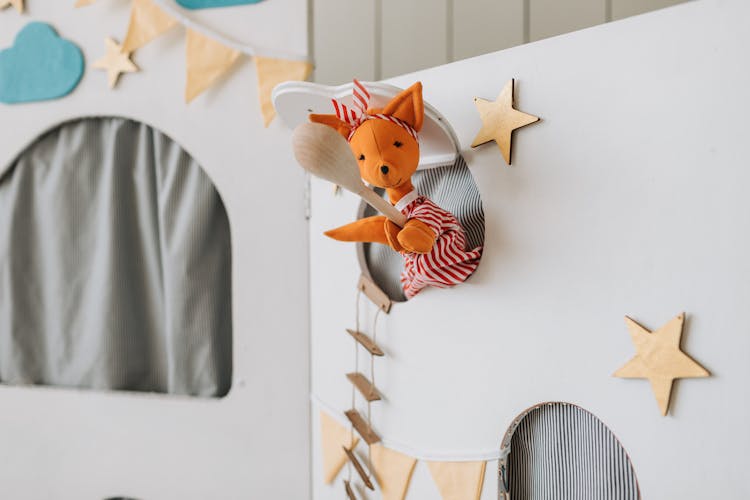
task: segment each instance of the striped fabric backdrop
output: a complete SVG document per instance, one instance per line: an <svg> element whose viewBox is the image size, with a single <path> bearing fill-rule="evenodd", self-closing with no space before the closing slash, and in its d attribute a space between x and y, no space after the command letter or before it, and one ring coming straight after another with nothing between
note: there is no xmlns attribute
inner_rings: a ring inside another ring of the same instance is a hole
<svg viewBox="0 0 750 500"><path fill-rule="evenodd" d="M452 165L417 171L411 179L417 192L429 198L439 206L453 213L464 228L467 238L467 248L471 249L483 244L484 238L484 214L479 192L472 176L463 158L459 156ZM400 282L400 274L403 268L403 258L385 245L373 244L364 244L359 251L364 252L364 258L372 278L392 300L405 301ZM376 215L375 211L368 206L364 212L364 216Z"/></svg>
<svg viewBox="0 0 750 500"><path fill-rule="evenodd" d="M561 403L543 404L530 411L520 422L512 435L508 463L508 481L510 496L513 500L542 499L579 500L636 500L640 498L635 473L626 452L614 435L598 418L577 406Z"/></svg>

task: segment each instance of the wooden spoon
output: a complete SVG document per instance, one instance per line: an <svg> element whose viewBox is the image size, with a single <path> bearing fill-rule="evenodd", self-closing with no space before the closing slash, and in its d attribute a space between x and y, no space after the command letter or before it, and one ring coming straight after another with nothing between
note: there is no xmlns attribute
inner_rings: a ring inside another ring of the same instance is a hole
<svg viewBox="0 0 750 500"><path fill-rule="evenodd" d="M406 217L391 204L365 185L361 179L358 166L346 141L343 137L329 126L315 123L303 123L294 130L292 141L294 153L297 160L304 169L316 176L336 184L359 196L365 201L397 225L403 227L406 222Z"/></svg>

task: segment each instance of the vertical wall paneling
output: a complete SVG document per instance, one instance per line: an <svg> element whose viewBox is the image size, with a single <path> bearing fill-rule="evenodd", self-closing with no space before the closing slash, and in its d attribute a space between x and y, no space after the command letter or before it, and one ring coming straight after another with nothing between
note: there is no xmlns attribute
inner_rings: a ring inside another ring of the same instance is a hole
<svg viewBox="0 0 750 500"><path fill-rule="evenodd" d="M377 1L329 0L313 0L313 24L314 28L313 39L314 54L316 66L314 78L317 82L328 84L340 84L349 81L354 77L364 80L374 80L379 78L376 72L376 42L381 34L376 32L377 25L376 21Z"/></svg>
<svg viewBox="0 0 750 500"><path fill-rule="evenodd" d="M524 43L528 43L530 40L530 0L523 0L523 39Z"/></svg>
<svg viewBox="0 0 750 500"><path fill-rule="evenodd" d="M612 18L616 20L670 6L685 2L685 0L611 0L612 4Z"/></svg>
<svg viewBox="0 0 750 500"><path fill-rule="evenodd" d="M447 41L448 37L447 0L382 0L382 22L381 51L382 77L386 78L446 63L448 58ZM459 8L460 2L456 2L455 9Z"/></svg>
<svg viewBox="0 0 750 500"><path fill-rule="evenodd" d="M681 3L686 0L410 0L406 2L398 0L310 0L313 14L312 45L316 64L315 81L328 84L341 84L355 77L365 80L377 80L494 51Z"/></svg>
<svg viewBox="0 0 750 500"><path fill-rule="evenodd" d="M453 47L452 51L454 59L458 60L475 56L522 44L524 40L524 0L457 0L453 9L452 32Z"/></svg>
<svg viewBox="0 0 750 500"><path fill-rule="evenodd" d="M530 41L533 41L573 31L606 22L606 0L530 0L529 17Z"/></svg>
<svg viewBox="0 0 750 500"><path fill-rule="evenodd" d="M454 23L455 13L454 11L455 7L455 0L446 0L446 62L452 62L455 60L454 45L454 29L455 21ZM459 10L463 7L459 6Z"/></svg>
<svg viewBox="0 0 750 500"><path fill-rule="evenodd" d="M375 8L374 22L375 30L374 53L375 79L379 80L382 79L382 38L383 34L382 13L382 0L373 0Z"/></svg>

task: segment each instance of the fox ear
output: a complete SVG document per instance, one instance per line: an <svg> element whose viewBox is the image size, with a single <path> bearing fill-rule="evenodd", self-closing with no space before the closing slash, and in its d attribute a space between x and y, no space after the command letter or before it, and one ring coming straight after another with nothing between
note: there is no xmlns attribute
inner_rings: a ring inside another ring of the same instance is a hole
<svg viewBox="0 0 750 500"><path fill-rule="evenodd" d="M339 119L336 115L330 114L310 114L309 118L311 122L327 125L335 130L346 139L348 138L352 127L345 122Z"/></svg>
<svg viewBox="0 0 750 500"><path fill-rule="evenodd" d="M382 110L382 114L395 117L409 124L418 132L422 127L424 115L424 107L422 95L422 86L421 82L417 82L393 98Z"/></svg>

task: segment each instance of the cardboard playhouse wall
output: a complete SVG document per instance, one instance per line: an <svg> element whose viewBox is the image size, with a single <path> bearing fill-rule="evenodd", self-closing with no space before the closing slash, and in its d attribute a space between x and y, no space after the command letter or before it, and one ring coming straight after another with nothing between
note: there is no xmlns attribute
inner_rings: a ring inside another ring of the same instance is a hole
<svg viewBox="0 0 750 500"><path fill-rule="evenodd" d="M618 437L633 463L641 494L647 498L679 498L699 491L723 498L745 498L750 492L742 472L748 465L750 401L748 395L750 338L747 322L750 208L745 188L750 180L746 157L749 69L745 62L750 36L744 26L750 7L740 0L704 0L388 80L400 89L422 80L425 100L447 121L481 194L485 217L485 250L478 270L466 283L447 290L430 289L380 315L377 338L386 356L375 361L378 388L386 398L372 407L372 423L385 445L419 459L407 498L438 498L438 493L422 460L489 460L482 498L496 498L500 440L519 414L540 402L569 401L594 414ZM355 288L362 272L355 245L328 240L322 232L354 220L361 201L347 192L336 196L327 182L312 179L310 224L312 395L315 406L341 419L351 404L351 387L344 374L353 370L352 340L345 332L355 321ZM681 347L711 372L712 377L677 381L668 416L662 417L647 381L613 378L612 374L635 354L623 317L627 315L654 330L683 311L688 315ZM512 166L506 167L494 143L473 150L469 146L482 125L472 98L494 99L509 79L516 78L516 107L543 119L515 133ZM314 498L341 498L342 484L323 485L316 410L313 415ZM332 112L319 94L346 94L346 89L310 88L315 112ZM359 322L370 331L377 307L369 302ZM305 118L307 103L286 117L290 127Z"/></svg>
<svg viewBox="0 0 750 500"><path fill-rule="evenodd" d="M306 233L303 196L304 176L293 168L287 133L278 121L265 130L259 108L254 67L248 58L235 66L230 75L186 106L185 101L184 29L179 25L137 52L135 59L142 72L123 76L115 90L108 90L105 73L92 68L92 62L104 55L104 37L123 38L129 17L129 2L100 1L82 9L74 8L75 1L27 0L23 16L9 9L0 13L0 46L9 48L16 33L31 20L50 23L62 37L72 40L83 50L87 68L77 89L60 100L1 106L0 114L0 163L4 168L42 133L67 120L91 116L119 116L148 124L176 141L204 168L222 198L230 222L232 259L233 369L231 390L224 398L194 398L132 393L0 385L0 497L21 499L130 497L139 499L272 498L305 498L309 496L308 410L307 277ZM195 11L175 10L241 44L279 48L304 57L307 53L307 3L301 0L274 0L251 6ZM258 266L258 262L277 262L282 259L284 266ZM277 314L284 309L295 314Z"/></svg>

